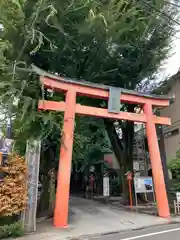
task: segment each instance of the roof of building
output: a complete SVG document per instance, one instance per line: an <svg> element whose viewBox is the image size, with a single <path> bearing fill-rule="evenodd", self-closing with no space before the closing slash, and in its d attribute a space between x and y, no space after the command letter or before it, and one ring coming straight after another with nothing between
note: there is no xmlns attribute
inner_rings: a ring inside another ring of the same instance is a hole
<svg viewBox="0 0 180 240"><path fill-rule="evenodd" d="M180 71L178 71L178 72L166 80L167 81L162 82L162 84L160 84L160 86L153 91L154 94L158 94L160 95L164 94L168 94L168 93L171 89L173 85L178 81L176 80L180 80Z"/></svg>

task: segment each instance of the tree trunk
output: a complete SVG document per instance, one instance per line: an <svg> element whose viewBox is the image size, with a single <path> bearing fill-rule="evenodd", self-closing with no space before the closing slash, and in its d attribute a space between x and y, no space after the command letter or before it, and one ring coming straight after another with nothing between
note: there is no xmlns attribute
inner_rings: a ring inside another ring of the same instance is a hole
<svg viewBox="0 0 180 240"><path fill-rule="evenodd" d="M50 195L50 190L49 192L50 185L50 181L51 179L50 174L50 170L54 167L53 165L55 161L56 147L58 147L54 144L51 144L52 140L50 136L46 139L45 138L44 143L41 143L46 147L47 147L44 151L43 148L41 154L40 169L40 173L42 177L42 192L38 206L38 210L37 214L40 216L47 215L49 215L49 211ZM48 100L47 89L45 89L44 92L44 99L47 100Z"/></svg>
<svg viewBox="0 0 180 240"><path fill-rule="evenodd" d="M40 167L41 171L42 181L42 192L39 203L38 208L38 215L41 216L52 214L50 213L49 212L50 192L49 190L51 177L50 176L50 171L53 167L54 160L54 153L52 145L50 148L46 149L42 155L42 159L41 163L42 163Z"/></svg>
<svg viewBox="0 0 180 240"><path fill-rule="evenodd" d="M126 160L126 166L128 171L133 171L133 148L134 132L134 123L132 122L126 122L126 126L123 130L123 139L125 147L124 152L125 152Z"/></svg>
<svg viewBox="0 0 180 240"><path fill-rule="evenodd" d="M126 176L124 175L129 171L133 171L133 150L134 130L134 122L132 122L126 121L125 126L126 127L121 130L123 131L123 135L122 139L119 138L114 126L114 122L113 120L105 119L104 121L105 125L113 150L114 153L120 166L120 168L122 187L123 192L122 195L124 204L128 204L129 202L129 193ZM128 109L129 112L133 112L134 108L134 105L130 105L129 104Z"/></svg>
<svg viewBox="0 0 180 240"><path fill-rule="evenodd" d="M133 142L134 124L131 122L127 122L127 126L125 130L123 132L123 139L120 139L117 134L114 125L113 126L114 121L105 119L104 121L105 123L106 128L113 150L114 153L120 166L120 170L122 187L122 195L124 204L128 204L129 200L129 194L126 177L125 175L128 171L132 171L133 169L133 158L132 160L133 154Z"/></svg>

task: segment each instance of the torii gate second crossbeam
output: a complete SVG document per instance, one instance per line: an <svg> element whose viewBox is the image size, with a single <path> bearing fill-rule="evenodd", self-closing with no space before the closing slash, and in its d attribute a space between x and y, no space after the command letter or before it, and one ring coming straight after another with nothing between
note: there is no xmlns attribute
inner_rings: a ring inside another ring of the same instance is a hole
<svg viewBox="0 0 180 240"><path fill-rule="evenodd" d="M67 227L68 221L68 214L69 194L70 182L71 166L73 146L74 125L75 119L75 114L79 114L106 118L127 120L137 122L141 122L146 124L146 129L148 144L154 184L158 213L159 216L165 218L170 218L170 213L162 166L157 137L155 124L171 125L171 122L169 118L159 117L153 114L153 107L165 107L169 105L170 99L167 97L152 95L141 94L134 91L130 91L125 89L121 89L121 93L119 96L119 102L133 104L137 104L143 106L143 113L137 114L138 113L120 112L111 112L107 109L87 106L76 104L76 96L81 95L88 96L92 98L109 99L111 86L107 86L71 80L66 79L43 71L38 68L34 67L34 71L39 74L41 83L47 88L53 89L55 91L64 91L66 95L66 102L44 101L40 99L38 109L45 110L64 111L64 122L62 138L63 144L61 144L59 167L57 181L56 199L54 217L54 226L62 228Z"/></svg>

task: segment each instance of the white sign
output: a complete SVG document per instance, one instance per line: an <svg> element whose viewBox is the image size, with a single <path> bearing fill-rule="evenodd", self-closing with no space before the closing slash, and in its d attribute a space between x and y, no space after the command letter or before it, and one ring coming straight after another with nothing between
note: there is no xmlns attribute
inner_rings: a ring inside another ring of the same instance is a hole
<svg viewBox="0 0 180 240"><path fill-rule="evenodd" d="M176 196L177 202L180 202L180 192L176 192Z"/></svg>
<svg viewBox="0 0 180 240"><path fill-rule="evenodd" d="M138 193L153 192L153 182L152 177L135 177L134 180L135 192Z"/></svg>
<svg viewBox="0 0 180 240"><path fill-rule="evenodd" d="M95 167L94 166L90 166L90 172L94 172L95 171Z"/></svg>
<svg viewBox="0 0 180 240"><path fill-rule="evenodd" d="M109 192L109 177L107 176L106 175L103 179L103 196L108 197L110 193Z"/></svg>

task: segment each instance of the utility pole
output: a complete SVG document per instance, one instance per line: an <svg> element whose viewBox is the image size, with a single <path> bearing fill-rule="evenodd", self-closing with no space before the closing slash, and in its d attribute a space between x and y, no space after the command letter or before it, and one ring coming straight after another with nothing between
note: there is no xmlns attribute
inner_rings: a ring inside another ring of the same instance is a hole
<svg viewBox="0 0 180 240"><path fill-rule="evenodd" d="M157 125L156 129L158 138L160 154L161 158L162 165L164 176L166 188L166 189L168 193L169 187L169 174L168 172L167 161L165 147L164 134L164 130L162 125ZM156 113L159 117L160 115L160 110L158 109L157 108Z"/></svg>
<svg viewBox="0 0 180 240"><path fill-rule="evenodd" d="M169 189L169 174L168 172L167 161L165 148L164 135L163 126L158 126L157 129L157 133L159 140L159 146L161 158L163 170L166 187L167 192Z"/></svg>

